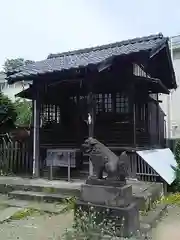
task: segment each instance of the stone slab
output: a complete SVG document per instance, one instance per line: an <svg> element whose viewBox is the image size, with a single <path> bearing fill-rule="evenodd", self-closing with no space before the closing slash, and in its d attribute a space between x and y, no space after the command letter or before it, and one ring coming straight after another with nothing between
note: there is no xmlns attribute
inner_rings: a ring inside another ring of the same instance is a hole
<svg viewBox="0 0 180 240"><path fill-rule="evenodd" d="M81 195L80 199L85 202L89 202L92 203L105 205L112 206L125 206L129 205L132 201L132 186L128 185L126 185L122 187L101 186L96 185L92 185L84 184L83 186L82 184Z"/></svg>
<svg viewBox="0 0 180 240"><path fill-rule="evenodd" d="M57 201L59 202L68 197L69 196L62 195L64 194L47 193L41 192L25 191L13 191L8 194L10 197L17 198L23 200L27 200L44 201Z"/></svg>
<svg viewBox="0 0 180 240"><path fill-rule="evenodd" d="M0 212L0 223L1 223L8 220L9 219L16 213L21 210L23 210L23 208L13 207L10 207L6 208Z"/></svg>
<svg viewBox="0 0 180 240"><path fill-rule="evenodd" d="M139 213L137 204L135 202L130 204L129 206L121 208L119 207L106 206L95 204L88 203L78 200L76 206L75 213L79 208L80 210L89 212L93 206L94 210L98 215L97 217L97 221L101 222L102 220L107 218L112 220L115 221L116 228L116 232L118 237L130 237L135 234L137 234L137 232L140 228ZM121 226L123 223L123 227Z"/></svg>

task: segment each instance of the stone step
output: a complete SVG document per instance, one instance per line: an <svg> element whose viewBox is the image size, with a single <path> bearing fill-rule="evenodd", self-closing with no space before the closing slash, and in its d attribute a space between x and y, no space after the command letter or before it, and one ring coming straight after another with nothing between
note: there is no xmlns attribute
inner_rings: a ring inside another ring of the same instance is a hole
<svg viewBox="0 0 180 240"><path fill-rule="evenodd" d="M83 170L85 169L81 170L80 171L80 175L82 175L86 176L86 180L87 179L89 175L89 171L87 170Z"/></svg>
<svg viewBox="0 0 180 240"><path fill-rule="evenodd" d="M29 191L23 191L19 190L21 191L13 191L8 193L8 196L12 198L23 200L32 200L37 201L54 202L60 202L64 199L65 199L70 196L67 195L52 193L37 192Z"/></svg>
<svg viewBox="0 0 180 240"><path fill-rule="evenodd" d="M27 191L38 192L49 193L64 194L62 195L77 196L77 198L80 194L80 184L72 183L66 182L68 181L63 181L63 184L62 184L58 186L49 184L45 184L23 183L25 184L16 183L10 184L0 183L0 193L4 194L8 194L9 192L16 191Z"/></svg>

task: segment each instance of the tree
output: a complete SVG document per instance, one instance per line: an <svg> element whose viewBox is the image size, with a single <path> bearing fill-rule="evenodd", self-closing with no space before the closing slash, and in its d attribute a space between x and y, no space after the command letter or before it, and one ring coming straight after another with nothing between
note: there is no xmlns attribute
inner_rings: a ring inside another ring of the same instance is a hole
<svg viewBox="0 0 180 240"><path fill-rule="evenodd" d="M15 101L14 106L16 110L16 114L17 118L16 119L15 124L19 126L29 126L31 122L32 111L31 102L30 102L26 100L21 100L19 99ZM18 58L14 59L7 59L4 64L4 70L6 73L9 72L13 72L19 68L28 64L34 63L34 61L30 60L26 60L23 58Z"/></svg>
<svg viewBox="0 0 180 240"><path fill-rule="evenodd" d="M17 99L14 104L15 106L17 116L16 121L16 125L21 126L30 126L32 117L32 104L31 102L24 99L23 100L19 99Z"/></svg>
<svg viewBox="0 0 180 240"><path fill-rule="evenodd" d="M0 131L6 131L8 127L9 128L10 128L14 126L16 120L17 114L14 103L6 96L1 92L0 93Z"/></svg>
<svg viewBox="0 0 180 240"><path fill-rule="evenodd" d="M174 153L176 162L177 162L177 166L175 167L172 166L173 170L174 170L176 179L175 180L171 186L171 190L174 191L178 191L179 193L180 189L180 140L177 140L176 142L175 149Z"/></svg>
<svg viewBox="0 0 180 240"><path fill-rule="evenodd" d="M25 60L22 58L18 58L14 59L7 59L4 64L3 66L4 70L6 73L9 72L15 72L13 71L18 70L18 68L24 66L28 64L34 63L34 61L30 60Z"/></svg>
<svg viewBox="0 0 180 240"><path fill-rule="evenodd" d="M175 157L179 170L180 168L180 140L177 140L175 147Z"/></svg>

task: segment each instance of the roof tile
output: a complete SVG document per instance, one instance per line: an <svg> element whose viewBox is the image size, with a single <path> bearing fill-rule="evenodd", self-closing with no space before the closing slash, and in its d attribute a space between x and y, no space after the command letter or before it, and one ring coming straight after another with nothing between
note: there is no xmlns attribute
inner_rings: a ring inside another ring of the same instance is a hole
<svg viewBox="0 0 180 240"><path fill-rule="evenodd" d="M90 48L57 54L50 54L46 60L36 62L32 64L22 67L20 71L9 76L9 79L15 79L21 77L26 77L30 75L44 74L44 73L57 71L68 70L74 68L78 68L82 66L85 67L92 64L98 64L110 57L115 56L127 55L131 53L136 53L142 51L150 51L155 48L160 44L167 40L167 38L164 38L162 34L152 35L147 37L139 38L134 39L101 46Z"/></svg>

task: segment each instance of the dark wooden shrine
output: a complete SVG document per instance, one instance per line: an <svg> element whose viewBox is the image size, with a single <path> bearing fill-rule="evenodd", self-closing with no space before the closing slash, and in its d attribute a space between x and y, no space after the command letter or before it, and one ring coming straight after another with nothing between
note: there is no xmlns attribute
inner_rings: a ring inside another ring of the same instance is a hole
<svg viewBox="0 0 180 240"><path fill-rule="evenodd" d="M39 163L45 159L45 153L39 150L51 148L74 149L80 150L81 145L88 136L93 136L115 151L127 150L140 148L144 149L164 147L165 141L165 126L164 113L160 107L158 97L160 93L168 94L170 89L177 88L168 45L168 39L159 34L152 36L125 41L98 47L59 54L52 54L45 60L31 64L14 73L9 73L8 79L10 84L16 81L28 80L32 80L33 82L30 88L18 94L18 96L31 99L33 100L36 111L34 111L33 132L32 130L34 144L33 157L36 163L36 175L39 175L39 166L45 166ZM88 115L92 119L88 125Z"/></svg>

